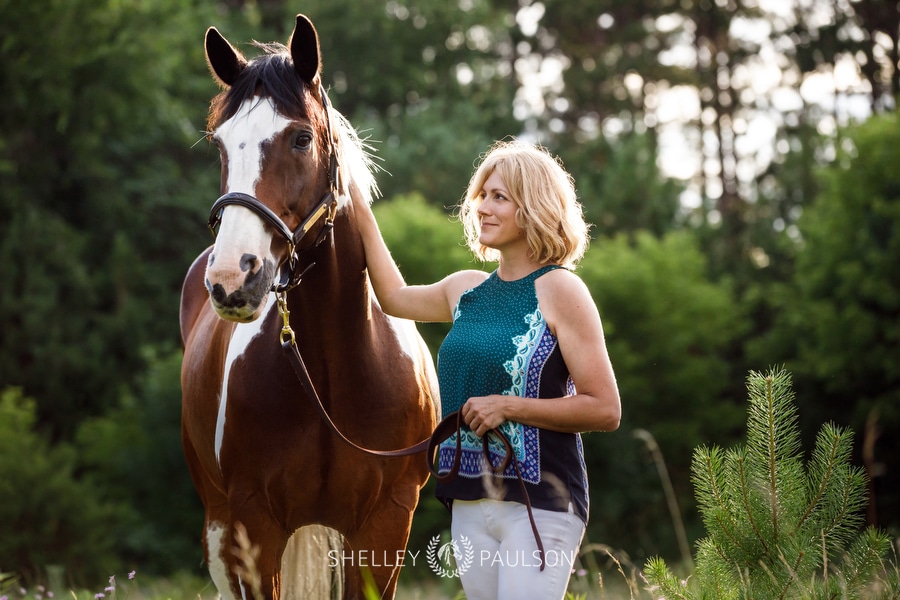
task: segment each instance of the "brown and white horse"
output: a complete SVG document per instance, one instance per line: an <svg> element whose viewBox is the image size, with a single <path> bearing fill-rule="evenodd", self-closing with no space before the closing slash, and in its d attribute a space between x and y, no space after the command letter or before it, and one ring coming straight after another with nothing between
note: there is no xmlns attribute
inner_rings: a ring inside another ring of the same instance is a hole
<svg viewBox="0 0 900 600"><path fill-rule="evenodd" d="M319 577L325 578L326 596L359 597L363 592L358 564L366 564L382 597L393 597L401 562L384 558L404 555L413 513L429 469L421 454L396 458L367 455L344 442L325 424L281 348L286 329L308 368L309 379L338 429L356 444L378 450L401 448L428 437L435 427L437 396L431 356L412 324L384 316L369 286L362 243L354 221L354 204L371 201L376 188L368 155L346 120L330 106L321 84L318 36L309 19L299 14L288 46L269 44L250 62L213 28L206 33L206 56L213 75L224 89L211 103L208 132L221 151L223 197L215 203L211 222L219 228L214 246L203 253L189 269L183 287L180 320L184 349L182 423L184 451L194 483L205 507L204 551L211 577L223 598L313 598ZM236 540L243 530L258 553L239 550Z"/></svg>

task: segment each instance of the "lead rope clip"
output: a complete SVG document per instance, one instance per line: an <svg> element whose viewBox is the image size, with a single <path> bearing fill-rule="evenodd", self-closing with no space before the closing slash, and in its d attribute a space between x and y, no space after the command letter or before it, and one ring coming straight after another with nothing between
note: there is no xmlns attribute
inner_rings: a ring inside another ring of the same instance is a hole
<svg viewBox="0 0 900 600"><path fill-rule="evenodd" d="M287 304L286 291L279 291L276 295L278 310L282 317L283 321L283 325L280 336L282 344L289 342L292 346L296 345L295 340L295 335L290 325L290 313Z"/></svg>

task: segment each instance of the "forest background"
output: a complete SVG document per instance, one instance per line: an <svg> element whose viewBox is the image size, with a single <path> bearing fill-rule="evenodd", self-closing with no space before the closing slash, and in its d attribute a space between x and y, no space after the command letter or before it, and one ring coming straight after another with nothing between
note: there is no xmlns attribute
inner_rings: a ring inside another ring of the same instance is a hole
<svg viewBox="0 0 900 600"><path fill-rule="evenodd" d="M857 431L855 459L871 478L867 521L897 535L900 525L900 136L896 112L900 15L897 2L873 0L543 0L311 0L291 3L283 0L0 0L0 569L35 579L55 565L71 579L101 578L122 567L149 573L200 572L202 511L181 456L178 305L182 277L193 258L211 243L205 217L219 190L218 152L203 138L208 100L217 91L205 64L201 38L212 24L250 55L249 40L285 41L298 11L312 17L322 42L324 80L334 105L372 142L383 168L375 214L408 281L429 282L474 263L461 243L461 227L449 217L479 156L495 139L518 136L540 142L559 155L575 178L594 239L579 270L600 308L624 406L620 430L584 436L593 495L587 542L603 544L637 564L656 554L678 563L703 532L690 485L691 450L699 444L731 446L743 435L746 372L783 364L792 374L807 448L822 422L832 421ZM417 511L410 547L421 548L450 521L428 488ZM434 352L446 328L420 327ZM663 484L670 477L678 519Z"/></svg>

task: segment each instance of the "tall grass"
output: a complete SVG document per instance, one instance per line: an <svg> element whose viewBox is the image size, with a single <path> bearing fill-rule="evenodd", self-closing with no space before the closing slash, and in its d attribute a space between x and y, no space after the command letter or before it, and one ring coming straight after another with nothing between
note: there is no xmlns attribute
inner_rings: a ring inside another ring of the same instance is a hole
<svg viewBox="0 0 900 600"><path fill-rule="evenodd" d="M134 571L121 576L112 575L106 584L93 589L81 588L76 589L68 588L55 577L56 582L26 586L17 576L7 573L0 573L0 600L217 600L219 596L215 588L208 579L186 574L177 574L170 577L142 578Z"/></svg>

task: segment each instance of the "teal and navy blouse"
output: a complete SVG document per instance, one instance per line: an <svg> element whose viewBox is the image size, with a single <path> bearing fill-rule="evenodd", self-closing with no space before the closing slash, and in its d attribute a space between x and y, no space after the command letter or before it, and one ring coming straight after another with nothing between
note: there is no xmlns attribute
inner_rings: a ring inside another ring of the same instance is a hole
<svg viewBox="0 0 900 600"><path fill-rule="evenodd" d="M452 326L439 350L437 367L443 415L459 410L470 397L497 394L534 398L554 398L575 394L575 388L555 337L550 331L538 305L535 289L535 279L560 266L552 265L542 268L519 280L505 282L494 272L482 283L462 295L454 311ZM580 434L556 432L506 421L500 427L512 444L532 506L546 510L567 511L570 503L575 514L586 522L588 511L588 484ZM498 488L504 500L524 502L512 463L501 476L492 476L491 491L485 488L482 472L490 472L485 465L482 440L463 425L459 476L449 483L437 482L436 496L449 506L453 499L470 500L497 498ZM438 473L450 471L456 450L456 435L439 446ZM501 442L489 438L492 464L499 465L505 452Z"/></svg>

